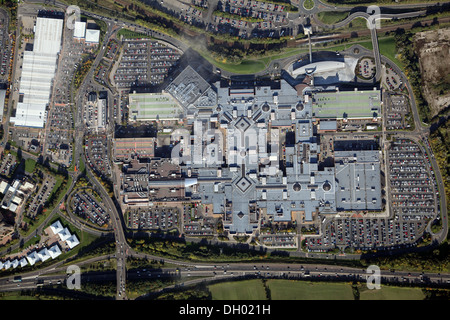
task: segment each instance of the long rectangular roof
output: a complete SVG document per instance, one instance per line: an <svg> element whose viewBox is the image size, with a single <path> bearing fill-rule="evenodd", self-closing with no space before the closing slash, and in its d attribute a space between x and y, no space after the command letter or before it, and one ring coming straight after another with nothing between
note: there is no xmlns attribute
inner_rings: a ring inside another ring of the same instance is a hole
<svg viewBox="0 0 450 320"><path fill-rule="evenodd" d="M379 90L368 90L366 91L348 91L318 92L313 94L314 101L313 106L313 116L320 118L333 118L337 119L350 118L373 118L381 116L381 95Z"/></svg>
<svg viewBox="0 0 450 320"><path fill-rule="evenodd" d="M60 19L37 17L36 24L35 35L35 39L33 49L34 52L39 53L55 54L59 53L61 45L61 40L64 20Z"/></svg>
<svg viewBox="0 0 450 320"><path fill-rule="evenodd" d="M49 102L53 78L55 74L57 62L57 56L60 51L61 46L62 30L64 21L61 19L38 17L36 21L35 35L35 39L32 52L25 50L22 67L22 72L19 92L23 95L23 101L17 104L16 116L9 119L16 126L34 127L43 128L45 121L45 116L46 106Z"/></svg>
<svg viewBox="0 0 450 320"><path fill-rule="evenodd" d="M16 117L11 117L9 121L14 122L15 127L16 126L20 126L29 127L41 128L44 126L45 118L44 116L30 115L28 115L26 109L22 109L21 111L25 110L24 111L24 112L20 114L16 114Z"/></svg>

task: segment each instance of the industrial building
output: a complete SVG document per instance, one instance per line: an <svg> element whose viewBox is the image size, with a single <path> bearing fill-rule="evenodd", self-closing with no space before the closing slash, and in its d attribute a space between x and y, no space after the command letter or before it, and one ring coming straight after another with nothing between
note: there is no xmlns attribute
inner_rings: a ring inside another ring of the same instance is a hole
<svg viewBox="0 0 450 320"><path fill-rule="evenodd" d="M74 26L74 30L73 37L78 40L85 39L86 31L86 22L80 21L75 21Z"/></svg>
<svg viewBox="0 0 450 320"><path fill-rule="evenodd" d="M12 212L16 212L26 197L28 192L35 186L28 182L23 183L19 180L15 180L12 184L2 180L0 183L0 193L3 194L3 199L1 203L1 208L9 210Z"/></svg>
<svg viewBox="0 0 450 320"><path fill-rule="evenodd" d="M56 71L58 56L60 50L63 24L64 20L56 17L38 17L36 21L35 32L35 37L33 47L33 51L25 51L24 54L19 92L20 96L16 111L16 116L9 119L17 126L32 127L43 128L46 121L47 114L46 110L50 98L52 86L52 81Z"/></svg>
<svg viewBox="0 0 450 320"><path fill-rule="evenodd" d="M337 121L335 120L321 120L319 124L319 127L318 132L321 133L332 132L336 132L337 130Z"/></svg>
<svg viewBox="0 0 450 320"><path fill-rule="evenodd" d="M83 20L77 21L74 22L73 37L75 39L79 41L83 41L87 44L89 45L94 44L98 44L100 39L100 31L97 26L93 20L90 20L86 22L84 18L84 22Z"/></svg>
<svg viewBox="0 0 450 320"><path fill-rule="evenodd" d="M85 43L90 44L98 44L100 39L100 30L94 29L86 29L85 39Z"/></svg>
<svg viewBox="0 0 450 320"><path fill-rule="evenodd" d="M0 115L0 121L4 120L3 119L3 112L5 104L6 92L6 90L4 89L0 89L0 110L2 110L2 113Z"/></svg>

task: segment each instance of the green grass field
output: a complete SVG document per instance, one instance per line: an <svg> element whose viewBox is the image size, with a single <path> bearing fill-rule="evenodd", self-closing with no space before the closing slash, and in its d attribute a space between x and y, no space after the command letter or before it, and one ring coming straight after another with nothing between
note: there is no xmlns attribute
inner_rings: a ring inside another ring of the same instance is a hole
<svg viewBox="0 0 450 320"><path fill-rule="evenodd" d="M350 283L300 281L294 280L270 279L266 281L266 285L270 290L271 300L354 300L355 298L352 287ZM208 287L212 295L213 300L266 300L266 295L263 281L258 278L253 280L246 280L213 284ZM422 300L426 297L420 288L381 286L380 290L369 290L363 283L357 287L360 294L360 300Z"/></svg>
<svg viewBox="0 0 450 320"><path fill-rule="evenodd" d="M117 35L120 39L120 36L122 36L126 39L132 39L143 38L147 38L151 39L152 37L147 35L124 28L121 28L117 33Z"/></svg>
<svg viewBox="0 0 450 320"><path fill-rule="evenodd" d="M208 287L211 292L213 300L266 300L265 290L262 281L256 279L254 280L247 280L231 282L227 282L215 284Z"/></svg>
<svg viewBox="0 0 450 320"><path fill-rule="evenodd" d="M409 288L399 287L381 286L381 289L377 290L366 290L360 289L360 300L422 300L426 297L420 288Z"/></svg>
<svg viewBox="0 0 450 320"><path fill-rule="evenodd" d="M354 300L351 285L346 283L335 283L313 282L282 280L275 279L273 280L268 280L267 284L271 292L271 298L274 300Z"/></svg>
<svg viewBox="0 0 450 320"><path fill-rule="evenodd" d="M36 166L36 161L30 158L29 158L25 160L25 171L29 173L32 173L34 170Z"/></svg>
<svg viewBox="0 0 450 320"><path fill-rule="evenodd" d="M317 16L319 20L326 24L334 24L343 20L349 16L349 12L344 12L334 11L336 12L330 11L325 11L323 12L318 12Z"/></svg>
<svg viewBox="0 0 450 320"><path fill-rule="evenodd" d="M230 63L218 61L211 57L209 53L203 52L199 52L204 58L212 64L221 69L231 72L241 74L251 74L259 72L265 69L266 65L262 62L257 60L244 60L237 64Z"/></svg>
<svg viewBox="0 0 450 320"><path fill-rule="evenodd" d="M399 67L400 67L403 71L405 66L403 62L397 57L397 53L395 39L392 37L386 37L388 38L383 38L379 39L379 45L380 53L388 58L392 61Z"/></svg>
<svg viewBox="0 0 450 320"><path fill-rule="evenodd" d="M404 63L397 57L397 53L395 40L394 37L386 37L382 38L378 38L378 41L380 53L392 61L400 68L404 71ZM373 46L371 41L366 41L368 42L364 42L358 43L362 46L369 50L373 50Z"/></svg>

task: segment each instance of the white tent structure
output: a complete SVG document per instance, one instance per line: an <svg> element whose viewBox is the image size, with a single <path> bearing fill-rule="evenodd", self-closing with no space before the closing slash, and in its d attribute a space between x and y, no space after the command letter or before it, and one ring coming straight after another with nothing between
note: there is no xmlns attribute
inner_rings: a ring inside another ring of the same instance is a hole
<svg viewBox="0 0 450 320"><path fill-rule="evenodd" d="M6 270L10 268L11 267L11 263L9 260L5 262L3 266L4 269Z"/></svg>
<svg viewBox="0 0 450 320"><path fill-rule="evenodd" d="M36 262L40 261L40 259L34 250L33 252L32 252L27 255L27 259L28 261L31 266L35 264Z"/></svg>
<svg viewBox="0 0 450 320"><path fill-rule="evenodd" d="M51 258L51 256L47 248L44 247L44 248L37 253L37 255L40 259L43 263L44 262L49 259Z"/></svg>
<svg viewBox="0 0 450 320"><path fill-rule="evenodd" d="M63 227L60 221L58 220L51 225L50 226L51 231L56 235L56 234L60 233L63 229Z"/></svg>
<svg viewBox="0 0 450 320"><path fill-rule="evenodd" d="M61 253L61 251L58 245L56 244L52 246L48 251L52 259L54 259L60 255Z"/></svg>
<svg viewBox="0 0 450 320"><path fill-rule="evenodd" d="M0 262L0 270L2 270L4 265L4 264L1 260Z"/></svg>
<svg viewBox="0 0 450 320"><path fill-rule="evenodd" d="M69 237L70 239L71 234L67 227L65 228L59 232L58 231L59 238L60 236L61 241L66 241Z"/></svg>
<svg viewBox="0 0 450 320"><path fill-rule="evenodd" d="M18 262L20 263L20 267L25 267L28 263L27 259L24 257Z"/></svg>
<svg viewBox="0 0 450 320"><path fill-rule="evenodd" d="M18 259L14 259L11 263L11 267L13 268L17 268L19 266L19 262Z"/></svg>
<svg viewBox="0 0 450 320"><path fill-rule="evenodd" d="M79 244L79 240L77 238L75 234L74 234L69 238L68 238L66 242L70 249L71 249Z"/></svg>

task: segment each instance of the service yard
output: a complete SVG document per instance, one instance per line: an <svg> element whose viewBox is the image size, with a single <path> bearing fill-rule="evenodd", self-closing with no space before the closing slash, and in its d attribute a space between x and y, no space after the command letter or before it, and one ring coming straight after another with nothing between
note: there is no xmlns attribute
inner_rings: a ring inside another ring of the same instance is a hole
<svg viewBox="0 0 450 320"><path fill-rule="evenodd" d="M444 62L450 61L450 28L417 33L414 38L415 47L419 57L420 65L422 72L424 98L428 101L430 108L430 116L433 117L450 104L450 64Z"/></svg>

